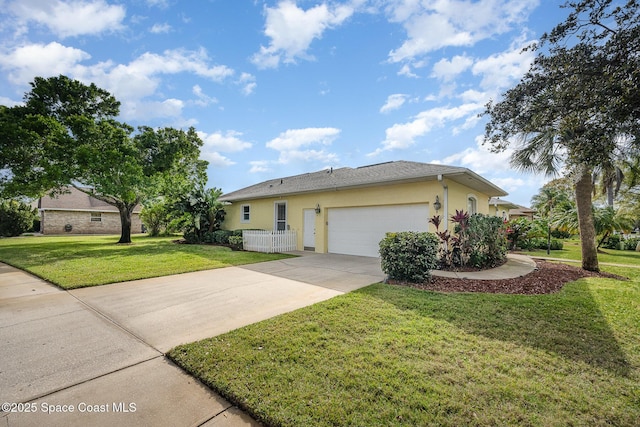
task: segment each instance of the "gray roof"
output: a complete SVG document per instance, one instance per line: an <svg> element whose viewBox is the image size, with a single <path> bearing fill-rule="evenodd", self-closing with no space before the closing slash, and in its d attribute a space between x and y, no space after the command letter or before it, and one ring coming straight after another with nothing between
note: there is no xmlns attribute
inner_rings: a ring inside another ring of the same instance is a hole
<svg viewBox="0 0 640 427"><path fill-rule="evenodd" d="M73 187L66 187L64 193L53 196L45 195L39 199L38 207L43 210L60 210L83 211L106 212L118 212L118 208L95 198ZM136 206L134 212L140 212L140 206Z"/></svg>
<svg viewBox="0 0 640 427"><path fill-rule="evenodd" d="M315 172L269 180L222 195L218 200L230 202L262 198L274 197L333 190L394 184L406 182L411 182L437 180L439 175L445 178L459 183L490 196L503 196L508 195L505 191L468 169L460 167L404 161L394 161L355 168L346 167Z"/></svg>
<svg viewBox="0 0 640 427"><path fill-rule="evenodd" d="M492 206L499 206L503 208L504 209L509 209L524 208L521 206L506 200L498 198L499 197L492 197L489 201L489 205Z"/></svg>

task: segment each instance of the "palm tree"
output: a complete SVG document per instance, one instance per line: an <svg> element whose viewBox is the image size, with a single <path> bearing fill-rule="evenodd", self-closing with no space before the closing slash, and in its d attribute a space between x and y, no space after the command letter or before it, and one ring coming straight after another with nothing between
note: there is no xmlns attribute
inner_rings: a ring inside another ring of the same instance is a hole
<svg viewBox="0 0 640 427"><path fill-rule="evenodd" d="M531 202L533 208L537 211L540 216L547 218L547 254L550 254L552 221L554 212L554 208L560 204L567 204L569 199L566 193L553 186L543 186L538 194L533 196Z"/></svg>
<svg viewBox="0 0 640 427"><path fill-rule="evenodd" d="M564 128L560 125L546 124L533 135L529 134L521 135L520 146L516 148L511 158L511 165L520 170L527 172L543 173L548 176L558 175L560 166L571 153L567 154L568 147L575 147L575 133L568 128ZM599 271L597 255L596 235L592 211L592 194L593 190L592 173L592 168L584 163L574 163L573 169L575 196L580 233L582 257L582 268L591 271Z"/></svg>

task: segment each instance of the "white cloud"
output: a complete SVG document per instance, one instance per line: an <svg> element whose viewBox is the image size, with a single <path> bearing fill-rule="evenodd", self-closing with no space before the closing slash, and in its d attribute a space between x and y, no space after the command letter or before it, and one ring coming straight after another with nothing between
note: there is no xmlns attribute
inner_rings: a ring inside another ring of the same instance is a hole
<svg viewBox="0 0 640 427"><path fill-rule="evenodd" d="M153 7L154 6L162 8L164 8L168 6L168 0L146 0L146 2L149 6Z"/></svg>
<svg viewBox="0 0 640 427"><path fill-rule="evenodd" d="M403 94L393 94L388 96L386 103L380 108L380 113L387 113L398 109L402 107L406 101L409 95Z"/></svg>
<svg viewBox="0 0 640 427"><path fill-rule="evenodd" d="M413 78L418 78L419 76L412 71L412 66L409 64L404 64L398 72L397 74L403 76Z"/></svg>
<svg viewBox="0 0 640 427"><path fill-rule="evenodd" d="M9 98L8 97L0 96L0 105L2 105L8 107L12 107L20 105L23 105L23 102L19 101L16 101Z"/></svg>
<svg viewBox="0 0 640 427"><path fill-rule="evenodd" d="M198 98L195 102L195 104L200 106L205 107L211 104L215 104L219 101L215 97L211 97L205 94L202 89L199 85L194 85L192 89L192 93Z"/></svg>
<svg viewBox="0 0 640 427"><path fill-rule="evenodd" d="M277 137L266 143L266 146L280 152L278 163L285 164L295 161L318 161L334 163L339 159L336 154L327 152L323 149L319 150L313 149L301 149L314 145L329 146L341 131L335 128L305 128L303 129L291 129L282 133Z"/></svg>
<svg viewBox="0 0 640 427"><path fill-rule="evenodd" d="M434 64L432 76L445 81L450 81L456 77L456 76L470 68L474 63L473 59L463 55L463 56L458 55L448 60L444 58Z"/></svg>
<svg viewBox="0 0 640 427"><path fill-rule="evenodd" d="M510 161L513 151L511 148L498 153L491 152L489 148L482 144L483 140L483 136L476 137L476 147L471 147L442 159L442 164L460 165L468 168L480 174L489 172L496 173L502 171L513 171L510 165Z"/></svg>
<svg viewBox="0 0 640 427"><path fill-rule="evenodd" d="M409 61L418 56L449 46L471 46L481 40L510 30L513 26L526 20L527 16L538 4L540 0L488 0L480 2L467 0L433 1L399 0L390 2L386 10L390 20L402 24L407 34L407 38L401 46L389 53L389 61L394 62Z"/></svg>
<svg viewBox="0 0 640 427"><path fill-rule="evenodd" d="M224 133L219 131L211 134L203 132L197 132L198 136L202 139L203 143L201 150L201 157L216 166L229 166L236 163L220 153L238 152L246 150L252 147L252 144L241 139L242 133L232 130L228 130Z"/></svg>
<svg viewBox="0 0 640 427"><path fill-rule="evenodd" d="M456 107L439 107L424 111L415 116L411 121L400 124L396 124L391 127L386 129L386 138L382 143L382 147L367 155L374 156L386 151L410 148L415 144L416 139L425 135L435 128L443 127L447 123L477 115L478 111L484 107L480 104L469 103Z"/></svg>
<svg viewBox="0 0 640 427"><path fill-rule="evenodd" d="M78 69L78 63L92 57L88 53L80 49L64 46L56 42L52 42L46 45L40 44L33 44L21 46L6 54L0 54L0 68L8 71L8 77L11 82L15 84L23 85L32 80L37 76L49 76L70 73Z"/></svg>
<svg viewBox="0 0 640 427"><path fill-rule="evenodd" d="M172 28L170 24L166 23L156 23L151 27L149 31L154 34L158 34L167 33L171 32Z"/></svg>
<svg viewBox="0 0 640 427"><path fill-rule="evenodd" d="M55 42L47 44L26 44L6 53L0 53L0 69L5 72L9 81L14 84L24 87L37 76L48 77L64 74L87 83L91 82L107 90L122 102L121 112L124 119L162 117L173 117L181 112L185 103L176 99L169 99L162 101L151 101L146 98L157 96L164 75L188 73L216 82L221 83L234 74L234 70L224 65L212 65L206 51L202 49L195 51L181 50L166 50L160 54L148 52L144 53L127 64L114 64L111 60L88 65L83 63L92 57L87 52ZM218 101L203 94L201 88L196 85L193 90L198 99L195 103L199 106ZM243 92L250 93L256 85L250 74L244 72L239 81L244 85Z"/></svg>
<svg viewBox="0 0 640 427"><path fill-rule="evenodd" d="M122 23L126 13L124 6L120 5L111 5L102 0L73 0L69 1L55 0L19 0L8 3L8 7L14 15L26 23L34 22L44 26L61 38L92 34L98 34L108 31L115 31L123 28Z"/></svg>
<svg viewBox="0 0 640 427"><path fill-rule="evenodd" d="M245 95L251 95L255 90L257 86L256 79L253 75L249 73L243 72L237 82L238 85L242 86L241 92Z"/></svg>
<svg viewBox="0 0 640 427"><path fill-rule="evenodd" d="M267 147L280 151L289 150L294 150L304 146L315 144L330 145L333 141L340 133L340 129L332 128L305 128L303 129L291 129L281 133L278 137L273 139L266 144Z"/></svg>
<svg viewBox="0 0 640 427"><path fill-rule="evenodd" d="M177 118L181 116L185 104L182 100L171 98L163 101L144 101L122 103L121 108L121 115L130 120L136 120L145 121L154 118Z"/></svg>
<svg viewBox="0 0 640 427"><path fill-rule="evenodd" d="M517 190L526 185L528 183L522 178L509 177L501 178L498 177L491 179L491 182L508 192L512 192Z"/></svg>
<svg viewBox="0 0 640 427"><path fill-rule="evenodd" d="M203 159L208 161L210 165L221 167L225 167L230 166L237 163L228 158L222 155L217 152L202 152L201 155Z"/></svg>
<svg viewBox="0 0 640 427"><path fill-rule="evenodd" d="M249 173L258 173L269 172L272 170L269 166L269 162L267 161L252 161L248 163L251 165L251 170L250 168Z"/></svg>
<svg viewBox="0 0 640 427"><path fill-rule="evenodd" d="M287 164L297 161L309 162L314 161L333 164L338 162L339 158L335 153L329 153L323 150L291 150L287 151L282 151L279 156L278 163Z"/></svg>
<svg viewBox="0 0 640 427"><path fill-rule="evenodd" d="M351 6L345 5L329 5L323 3L306 10L298 7L293 0L282 0L274 7L266 7L266 20L264 34L271 39L267 47L261 46L259 52L253 55L252 62L260 68L277 68L281 61L287 63L294 63L297 58L309 60L314 58L307 52L313 40L321 38L325 30L339 26L354 13L355 9Z"/></svg>
<svg viewBox="0 0 640 427"><path fill-rule="evenodd" d="M251 148L252 144L241 139L242 133L233 130L229 130L224 133L220 132L216 132L211 134L207 134L203 132L198 132L199 137L202 139L204 144L203 149L205 151L238 152Z"/></svg>
<svg viewBox="0 0 640 427"><path fill-rule="evenodd" d="M535 57L535 52L529 51L522 52L523 48L533 42L529 41L513 47L507 51L492 55L487 58L477 61L472 68L473 75L479 75L483 78L480 83L480 88L497 92L503 90L512 86L514 81L518 81L529 69Z"/></svg>

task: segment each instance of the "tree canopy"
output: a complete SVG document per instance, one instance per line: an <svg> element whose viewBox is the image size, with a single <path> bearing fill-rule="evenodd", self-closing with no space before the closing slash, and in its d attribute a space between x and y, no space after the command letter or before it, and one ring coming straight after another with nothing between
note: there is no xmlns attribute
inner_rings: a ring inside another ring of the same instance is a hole
<svg viewBox="0 0 640 427"><path fill-rule="evenodd" d="M567 1L564 6L572 9L567 19L541 38L541 43L531 47L539 52L530 69L516 86L505 93L499 102L490 102L484 113L490 117L486 126L485 139L497 152L515 144L512 164L520 169L554 175L564 166L573 174L574 179L582 248L582 267L588 270L598 270L591 197L593 190L592 174L594 169L611 170L623 153L636 152L640 125L640 95L639 88L640 52L638 48L640 15L638 1L631 0L621 7L611 0Z"/></svg>
<svg viewBox="0 0 640 427"><path fill-rule="evenodd" d="M32 89L24 96L25 104L14 107L0 107L0 131L1 151L0 166L3 172L0 178L0 193L4 196L22 195L35 197L47 192L61 191L66 186L72 186L119 209L122 226L121 243L129 243L131 239L131 213L137 204L164 191L182 191L206 181L206 162L199 159L202 142L192 127L186 131L170 128L155 129L143 126L134 131L132 127L116 120L120 103L109 93L93 84L87 85L63 75L46 79L38 77L31 83Z"/></svg>

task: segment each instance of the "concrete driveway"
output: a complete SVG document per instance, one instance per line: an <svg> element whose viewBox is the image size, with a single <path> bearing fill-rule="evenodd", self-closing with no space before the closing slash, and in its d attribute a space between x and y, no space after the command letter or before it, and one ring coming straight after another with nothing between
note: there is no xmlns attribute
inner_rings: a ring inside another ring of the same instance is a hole
<svg viewBox="0 0 640 427"><path fill-rule="evenodd" d="M0 263L0 401L15 404L0 412L0 426L83 425L172 425L243 426L257 423L164 358L164 353L176 345L212 336L315 303L383 279L378 259L331 255L305 254L299 258L170 276L75 290L67 292L13 268Z"/></svg>

